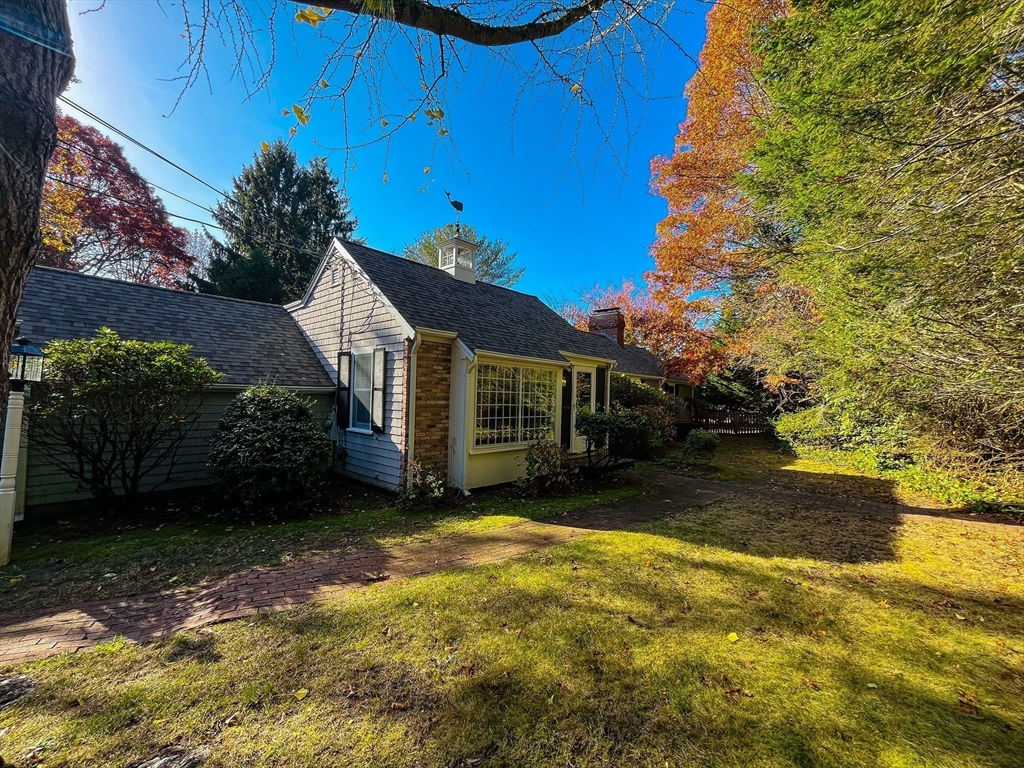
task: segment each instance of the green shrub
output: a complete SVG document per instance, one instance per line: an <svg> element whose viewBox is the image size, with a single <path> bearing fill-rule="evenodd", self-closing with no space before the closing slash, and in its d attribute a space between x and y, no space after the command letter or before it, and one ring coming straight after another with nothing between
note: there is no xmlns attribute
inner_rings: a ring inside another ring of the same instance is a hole
<svg viewBox="0 0 1024 768"><path fill-rule="evenodd" d="M679 424L687 422L689 418L687 403L654 387L633 381L620 374L613 374L611 378L611 400L613 409L635 411L643 414L648 420L653 431L653 443L655 447L667 444L675 440Z"/></svg>
<svg viewBox="0 0 1024 768"><path fill-rule="evenodd" d="M201 358L193 356L188 345L120 339L116 331L101 327L94 338L52 341L46 346L47 379L35 385L28 403L31 415L29 426L34 448L98 498L130 504L143 489L153 490L173 479L181 446L194 431L204 392L221 377Z"/></svg>
<svg viewBox="0 0 1024 768"><path fill-rule="evenodd" d="M591 467L609 466L622 459L639 459L648 457L656 439L654 432L649 421L642 413L632 410L617 410L595 413L585 409L577 414L576 431L586 439L588 462Z"/></svg>
<svg viewBox="0 0 1024 768"><path fill-rule="evenodd" d="M678 422L676 414L670 410L661 406L647 405L641 405L631 409L643 416L647 421L651 431L651 441L652 447L660 447L672 443L676 438L678 431Z"/></svg>
<svg viewBox="0 0 1024 768"><path fill-rule="evenodd" d="M211 439L209 461L212 472L227 489L247 506L261 500L271 500L284 494L302 494L316 487L324 478L331 458L332 444L323 427L313 415L310 403L284 388L270 384L262 383L250 387L235 398L227 407Z"/></svg>
<svg viewBox="0 0 1024 768"><path fill-rule="evenodd" d="M532 494L548 494L563 493L572 489L579 477L578 465L571 461L568 452L559 444L553 441L539 441L529 445L526 452L526 464L524 476L517 484L525 491Z"/></svg>
<svg viewBox="0 0 1024 768"><path fill-rule="evenodd" d="M417 507L434 507L446 505L456 501L460 489L451 486L446 473L433 467L427 467L416 461L411 461L408 465L408 477L406 486L399 495L399 506L404 508Z"/></svg>
<svg viewBox="0 0 1024 768"><path fill-rule="evenodd" d="M684 443L684 455L689 462L703 464L710 463L720 443L720 439L718 435L703 429L695 429L688 434Z"/></svg>

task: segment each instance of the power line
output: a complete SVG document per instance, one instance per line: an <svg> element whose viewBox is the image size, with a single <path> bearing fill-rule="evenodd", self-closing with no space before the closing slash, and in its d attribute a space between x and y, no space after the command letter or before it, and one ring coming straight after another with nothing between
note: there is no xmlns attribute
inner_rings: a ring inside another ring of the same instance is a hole
<svg viewBox="0 0 1024 768"><path fill-rule="evenodd" d="M227 200L239 205L239 201L235 198L184 168L121 129L62 95L58 99L99 123L111 131L202 184ZM319 259L323 258L323 254L298 246L271 241L270 244L314 256ZM176 197L205 210L214 215L219 215L206 207L195 203L182 196L167 190L163 190ZM224 226L209 225L226 232L227 230ZM191 221L198 221L187 217L176 216ZM270 224L262 214L259 215L266 223ZM236 225L244 229L240 220ZM235 218L240 219L237 214L231 213ZM159 189L163 188L151 185Z"/></svg>
<svg viewBox="0 0 1024 768"><path fill-rule="evenodd" d="M123 172L139 174L129 167L124 167L112 160L101 157L81 147L72 144L62 139L58 138L58 143L65 147L69 152L78 153L82 153L96 160ZM143 182L152 187L216 216L217 212L210 208L152 182L139 176Z"/></svg>
<svg viewBox="0 0 1024 768"><path fill-rule="evenodd" d="M93 194L98 194L138 208L153 213L157 213L161 210L152 206L148 206L140 202L136 201L127 200L111 193L93 189L58 177L47 173L46 178L52 181L59 183ZM163 209L162 212L169 216L214 228L223 230L224 228L208 222L174 213Z"/></svg>
<svg viewBox="0 0 1024 768"><path fill-rule="evenodd" d="M92 112L61 95L57 98L64 103L99 123L123 138L166 163L225 198L231 199L227 194L166 157L134 137L118 128Z"/></svg>

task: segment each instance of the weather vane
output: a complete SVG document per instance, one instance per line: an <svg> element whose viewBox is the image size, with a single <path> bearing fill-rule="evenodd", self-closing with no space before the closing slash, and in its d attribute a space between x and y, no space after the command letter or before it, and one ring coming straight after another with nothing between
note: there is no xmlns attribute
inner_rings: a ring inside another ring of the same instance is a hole
<svg viewBox="0 0 1024 768"><path fill-rule="evenodd" d="M446 189L445 193L451 206L457 211L456 226L456 234L461 236L461 228L459 218L459 214L464 211L464 206L462 202L458 200L454 200Z"/></svg>

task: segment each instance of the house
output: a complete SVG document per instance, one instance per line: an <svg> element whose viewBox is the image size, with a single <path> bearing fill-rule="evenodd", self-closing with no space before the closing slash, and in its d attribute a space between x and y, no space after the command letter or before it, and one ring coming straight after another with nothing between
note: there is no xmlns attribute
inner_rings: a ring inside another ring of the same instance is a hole
<svg viewBox="0 0 1024 768"><path fill-rule="evenodd" d="M40 346L52 340L92 337L102 325L117 330L122 338L149 341L167 340L191 345L195 354L203 357L224 376L205 398L198 419L199 423L182 449L174 481L166 487L180 488L213 482L206 465L208 439L228 402L245 387L260 381L273 381L313 400L315 412L326 420L333 406L336 385L305 339L293 316L279 306L130 283L74 272L37 266L30 273L17 315L21 333ZM76 488L77 483L33 450L23 431L22 464L19 474L19 507L70 502L91 498Z"/></svg>
<svg viewBox="0 0 1024 768"><path fill-rule="evenodd" d="M445 474L453 485L467 490L515 480L524 472L526 447L535 440L554 439L575 454L586 450L572 426L581 409L603 410L609 406L609 376L614 371L655 386L686 386L685 381L667 380L655 355L623 343L624 319L618 309L599 310L590 319L590 333L577 330L534 296L475 280L476 245L456 237L441 245L437 269L348 241L334 240L303 297L286 307L165 289L42 267L32 270L18 314L22 333L41 346L50 340L89 337L102 325L115 329L124 338L184 342L225 376L207 397L171 488L212 482L205 463L208 438L228 402L243 388L259 381L272 381L311 398L336 443L336 469L348 476L392 490L403 488L412 461ZM73 482L28 446L22 480L21 506L86 499Z"/></svg>
<svg viewBox="0 0 1024 768"><path fill-rule="evenodd" d="M609 375L614 371L659 387L667 382L658 359L647 350L623 345L624 319L618 309L599 310L590 319L590 332L575 329L537 297L475 280L476 245L457 237L440 245L438 268L408 260L352 242L335 240L302 298L287 307L339 389L335 428L339 469L349 476L394 490L402 487L411 461L445 474L452 484L465 490L512 481L523 474L527 444L542 439L556 440L572 453L585 452L585 443L572 429L580 409L604 410L609 405Z"/></svg>

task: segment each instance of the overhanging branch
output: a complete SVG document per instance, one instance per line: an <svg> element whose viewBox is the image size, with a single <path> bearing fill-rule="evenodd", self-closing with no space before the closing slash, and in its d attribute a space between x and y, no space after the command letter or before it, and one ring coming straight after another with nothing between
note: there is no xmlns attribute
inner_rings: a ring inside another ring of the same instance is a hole
<svg viewBox="0 0 1024 768"><path fill-rule="evenodd" d="M473 19L457 11L418 0L393 0L393 16L388 16L367 7L358 1L346 0L317 0L314 5L357 15L364 15L394 21L402 25L460 39L474 45L489 47L508 46L557 36L578 22L596 13L606 4L607 0L588 0L563 12L555 18L518 25L490 25Z"/></svg>

